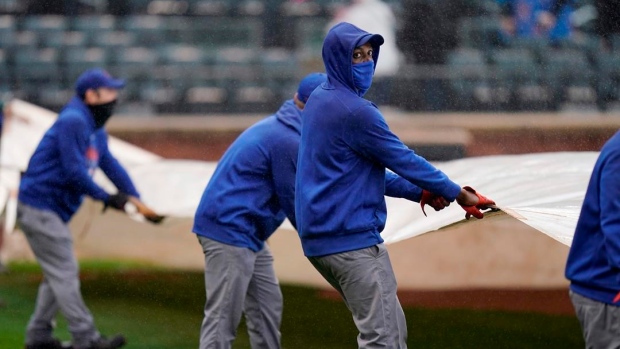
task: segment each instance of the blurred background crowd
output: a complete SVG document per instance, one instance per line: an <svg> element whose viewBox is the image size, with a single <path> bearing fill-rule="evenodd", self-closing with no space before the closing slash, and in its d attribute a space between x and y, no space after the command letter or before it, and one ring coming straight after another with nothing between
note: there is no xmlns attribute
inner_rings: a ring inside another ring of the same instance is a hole
<svg viewBox="0 0 620 349"><path fill-rule="evenodd" d="M73 82L88 67L103 66L114 75L128 79L119 113L135 115L271 113L292 94L299 79L310 71L323 70L321 55L322 40L328 28L336 22L347 21L385 36L375 80L367 98L381 105L412 111L543 111L579 110L596 111L620 110L620 0L264 0L0 0L0 94L14 96L57 111L73 94Z"/></svg>

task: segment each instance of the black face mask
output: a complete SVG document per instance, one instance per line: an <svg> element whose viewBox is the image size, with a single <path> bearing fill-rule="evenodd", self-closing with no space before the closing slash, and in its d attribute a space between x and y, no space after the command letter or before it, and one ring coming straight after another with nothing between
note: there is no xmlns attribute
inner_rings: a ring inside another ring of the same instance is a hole
<svg viewBox="0 0 620 349"><path fill-rule="evenodd" d="M103 127L104 125L111 116L113 114L115 106L116 106L117 100L114 100L108 103L96 105L87 105L94 118L95 124L96 129Z"/></svg>

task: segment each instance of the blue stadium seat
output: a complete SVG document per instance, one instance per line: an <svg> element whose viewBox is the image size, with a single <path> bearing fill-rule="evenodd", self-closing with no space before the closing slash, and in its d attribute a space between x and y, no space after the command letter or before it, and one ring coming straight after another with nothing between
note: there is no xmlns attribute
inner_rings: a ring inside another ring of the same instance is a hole
<svg viewBox="0 0 620 349"><path fill-rule="evenodd" d="M12 80L12 76L10 74L10 70L7 61L7 57L4 50L0 48L0 86L8 86L10 85Z"/></svg>
<svg viewBox="0 0 620 349"><path fill-rule="evenodd" d="M597 69L597 86L598 99L597 103L600 110L608 110L612 104L616 104L620 103L620 55L614 52L602 52L596 57Z"/></svg>
<svg viewBox="0 0 620 349"><path fill-rule="evenodd" d="M100 16L79 16L72 19L70 27L74 30L87 33L92 36L103 32L112 31L116 30L116 24L117 20L116 17L109 15L104 15Z"/></svg>
<svg viewBox="0 0 620 349"><path fill-rule="evenodd" d="M56 82L60 81L59 57L57 50L51 48L41 49L31 48L20 50L15 52L14 61L14 68L17 85L21 88L25 85Z"/></svg>
<svg viewBox="0 0 620 349"><path fill-rule="evenodd" d="M108 62L105 49L99 48L73 47L63 50L62 55L62 63L66 85L70 85L75 81L81 73L88 69L98 67L107 68Z"/></svg>
<svg viewBox="0 0 620 349"><path fill-rule="evenodd" d="M20 31L16 32L13 38L12 46L15 51L27 50L39 47L39 41L40 43L39 37L36 32L30 31Z"/></svg>
<svg viewBox="0 0 620 349"><path fill-rule="evenodd" d="M465 17L460 19L458 25L459 42L462 47L474 48L486 51L503 45L501 37L501 25L498 18L493 16L483 16L481 17Z"/></svg>
<svg viewBox="0 0 620 349"><path fill-rule="evenodd" d="M553 105L554 109L559 109L566 105L577 105L583 107L589 106L595 108L597 99L597 95L594 80L594 72L589 62L585 53L579 50L555 49L551 49L542 56L543 64L542 68L545 76L544 80L553 93L554 100Z"/></svg>
<svg viewBox="0 0 620 349"><path fill-rule="evenodd" d="M189 108L183 104L183 97L188 87L186 85L186 81L169 79L161 80L153 79L141 85L138 92L140 100L150 103L157 114L166 113L175 113L184 112L183 109Z"/></svg>
<svg viewBox="0 0 620 349"><path fill-rule="evenodd" d="M299 75L301 75L302 71L300 64L296 56L293 52L283 49L268 49L261 52L259 59L265 80L276 83L286 83L292 80L296 81Z"/></svg>
<svg viewBox="0 0 620 349"><path fill-rule="evenodd" d="M552 100L551 91L546 88L542 83L540 66L536 63L534 55L528 49L499 49L492 51L491 56L492 68L494 72L492 75L492 82L493 88L497 90L496 96L501 96L508 97L508 99L496 98L497 108L503 110L512 111L525 110L529 111L534 110L546 110L550 108Z"/></svg>
<svg viewBox="0 0 620 349"><path fill-rule="evenodd" d="M517 38L512 38L509 43L509 48L520 49L525 49L530 51L534 55L534 59L538 62L540 62L542 55L550 49L548 41L544 39L538 38L519 37Z"/></svg>
<svg viewBox="0 0 620 349"><path fill-rule="evenodd" d="M497 98L502 98L502 96L493 96L494 92L488 81L489 69L486 63L484 55L480 50L464 48L460 48L449 53L447 59L447 65L452 93L454 105L458 110L473 111L488 110L492 108Z"/></svg>
<svg viewBox="0 0 620 349"><path fill-rule="evenodd" d="M16 22L13 16L3 15L5 16L0 16L0 47L5 48L9 47L13 45L16 28Z"/></svg>
<svg viewBox="0 0 620 349"><path fill-rule="evenodd" d="M231 14L233 7L235 1L231 0L189 0L189 13L200 16L225 16Z"/></svg>
<svg viewBox="0 0 620 349"><path fill-rule="evenodd" d="M214 66L215 69L214 74L214 79L225 80L235 79L244 80L255 80L262 77L262 73L259 68L258 54L257 50L248 48L234 47L236 48L230 48L220 49L216 51L216 54Z"/></svg>
<svg viewBox="0 0 620 349"><path fill-rule="evenodd" d="M311 17L318 16L322 14L323 9L321 5L314 1L306 1L302 2L290 1L282 1L280 8L280 12L283 16L290 17Z"/></svg>
<svg viewBox="0 0 620 349"><path fill-rule="evenodd" d="M185 91L183 104L186 109L183 111L190 113L198 113L202 114L215 113L223 113L229 111L229 91L226 87L214 81L196 81Z"/></svg>
<svg viewBox="0 0 620 349"><path fill-rule="evenodd" d="M146 47L152 47L161 43L165 43L166 35L168 29L166 17L158 16L140 15L138 16L131 16L125 17L121 24L120 28L136 35L138 43Z"/></svg>
<svg viewBox="0 0 620 349"><path fill-rule="evenodd" d="M61 85L60 83L50 83L37 85L36 97L36 103L42 107L49 109L55 112L59 112L64 105L76 94L72 86Z"/></svg>
<svg viewBox="0 0 620 349"><path fill-rule="evenodd" d="M178 15L183 15L190 14L190 6L189 1L185 0L153 0L146 3L145 13L149 15L163 15L167 16ZM142 11L134 11L134 13L138 13Z"/></svg>
<svg viewBox="0 0 620 349"><path fill-rule="evenodd" d="M69 32L64 32L57 35L48 35L40 38L40 47L46 47L59 48L59 49L71 47L83 47L87 46L88 42L88 37L85 32L71 31L67 31Z"/></svg>
<svg viewBox="0 0 620 349"><path fill-rule="evenodd" d="M166 43L164 44L189 44L193 43L193 20L196 18L185 16L171 16L167 18Z"/></svg>
<svg viewBox="0 0 620 349"><path fill-rule="evenodd" d="M620 33L618 33L612 35L610 41L611 41L611 45L613 52L620 53Z"/></svg>
<svg viewBox="0 0 620 349"><path fill-rule="evenodd" d="M320 57L325 36L327 32L327 26L329 22L329 18L301 18L293 20L289 20L291 27L295 29L281 34L293 36L289 38L286 38L287 42L292 42L298 53L305 57Z"/></svg>
<svg viewBox="0 0 620 349"><path fill-rule="evenodd" d="M262 23L257 18L224 18L202 17L190 18L193 37L192 43L207 48L234 47L258 48L262 45L263 31Z"/></svg>
<svg viewBox="0 0 620 349"><path fill-rule="evenodd" d="M166 76L170 78L201 79L207 79L211 77L211 61L213 60L211 52L199 48L195 46L187 45L170 44L170 45L161 46L157 48L161 60L158 69Z"/></svg>
<svg viewBox="0 0 620 349"><path fill-rule="evenodd" d="M158 62L158 58L154 50L143 47L131 47L117 50L114 55L110 57L112 65L110 68L112 75L118 76L130 80L138 82L145 82L152 79L156 65Z"/></svg>
<svg viewBox="0 0 620 349"><path fill-rule="evenodd" d="M47 31L63 31L67 29L68 21L66 17L57 15L43 15L41 16L28 16L20 18L20 26L22 30Z"/></svg>
<svg viewBox="0 0 620 349"><path fill-rule="evenodd" d="M148 14L149 12L148 13L149 6L153 0L126 0L128 3L128 9L129 13L134 14Z"/></svg>
<svg viewBox="0 0 620 349"><path fill-rule="evenodd" d="M237 113L274 113L282 102L279 97L279 92L276 86L265 81L255 80L243 80L233 79L228 81L227 87L229 95L228 108L228 112Z"/></svg>
<svg viewBox="0 0 620 349"><path fill-rule="evenodd" d="M66 17L53 15L45 15L43 16L29 16L25 17L20 20L22 30L34 32L40 39L43 43L47 40L56 40L64 34L68 27L68 22Z"/></svg>
<svg viewBox="0 0 620 349"><path fill-rule="evenodd" d="M3 0L1 1L0 2L0 13L5 14L14 15L22 14L25 8L26 2L22 0Z"/></svg>
<svg viewBox="0 0 620 349"><path fill-rule="evenodd" d="M237 2L235 11L237 15L246 17L251 16L260 16L264 14L266 10L266 6L263 1L253 0L243 0Z"/></svg>
<svg viewBox="0 0 620 349"><path fill-rule="evenodd" d="M138 45L138 41L135 33L128 32L122 31L109 31L100 33L91 37L90 41L92 46L99 47L103 48L111 52L114 52L119 49L126 48Z"/></svg>
<svg viewBox="0 0 620 349"><path fill-rule="evenodd" d="M200 68L205 60L205 51L194 46L188 45L169 44L158 48L160 52L161 59L164 64L172 64L186 67L191 69Z"/></svg>

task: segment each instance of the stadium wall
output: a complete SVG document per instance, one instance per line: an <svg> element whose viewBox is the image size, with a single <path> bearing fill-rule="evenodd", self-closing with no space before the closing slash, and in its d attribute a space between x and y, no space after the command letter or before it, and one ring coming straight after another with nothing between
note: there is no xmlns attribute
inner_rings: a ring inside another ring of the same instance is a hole
<svg viewBox="0 0 620 349"><path fill-rule="evenodd" d="M420 154L434 161L442 161L471 156L567 151L597 151L620 127L620 114L560 114L556 113L510 114L411 114L395 111L389 111L384 113L391 128L403 141ZM265 116L244 114L235 116L214 115L207 117L194 117L172 116L145 119L141 118L119 117L111 119L108 128L111 134L164 157L214 161L218 160L231 142L244 130Z"/></svg>

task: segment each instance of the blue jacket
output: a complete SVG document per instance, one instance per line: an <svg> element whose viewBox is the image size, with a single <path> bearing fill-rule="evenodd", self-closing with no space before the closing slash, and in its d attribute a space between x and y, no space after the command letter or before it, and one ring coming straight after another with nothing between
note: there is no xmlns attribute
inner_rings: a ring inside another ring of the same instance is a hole
<svg viewBox="0 0 620 349"><path fill-rule="evenodd" d="M108 150L108 136L104 128L96 129L93 116L88 108L80 98L74 97L63 109L55 122L43 137L31 158L28 167L21 180L19 192L19 201L30 206L55 212L65 222L69 221L80 205L85 194L104 202L108 200L109 195L93 181L92 177L97 167L101 169L117 188L121 192L138 197L138 193L126 171Z"/></svg>
<svg viewBox="0 0 620 349"><path fill-rule="evenodd" d="M294 201L294 192L296 165L301 130L301 113L292 100L287 100L275 114L268 117L245 130L231 145L224 154L206 188L196 212L192 231L197 234L222 243L251 249L256 252L263 248L264 243L281 224L286 216L295 226Z"/></svg>
<svg viewBox="0 0 620 349"><path fill-rule="evenodd" d="M297 170L295 204L298 230L305 256L321 256L365 248L383 242L380 234L384 227L387 215L384 195L407 198L418 202L420 190L409 196L397 189L402 189L404 180L390 180L389 169L416 186L443 196L449 200L454 200L461 189L444 174L406 146L391 132L382 115L374 104L359 96L353 81L352 64L352 52L362 38L370 34L348 23L342 23L335 26L326 36L323 47L323 60L325 64L328 80L311 94L303 112L302 131ZM380 51L375 48L374 59L375 65Z"/></svg>
<svg viewBox="0 0 620 349"><path fill-rule="evenodd" d="M604 303L620 305L620 302L613 302L620 291L620 132L617 132L603 147L594 168L586 193L567 261L565 276L572 282L570 288L575 292L587 297Z"/></svg>

